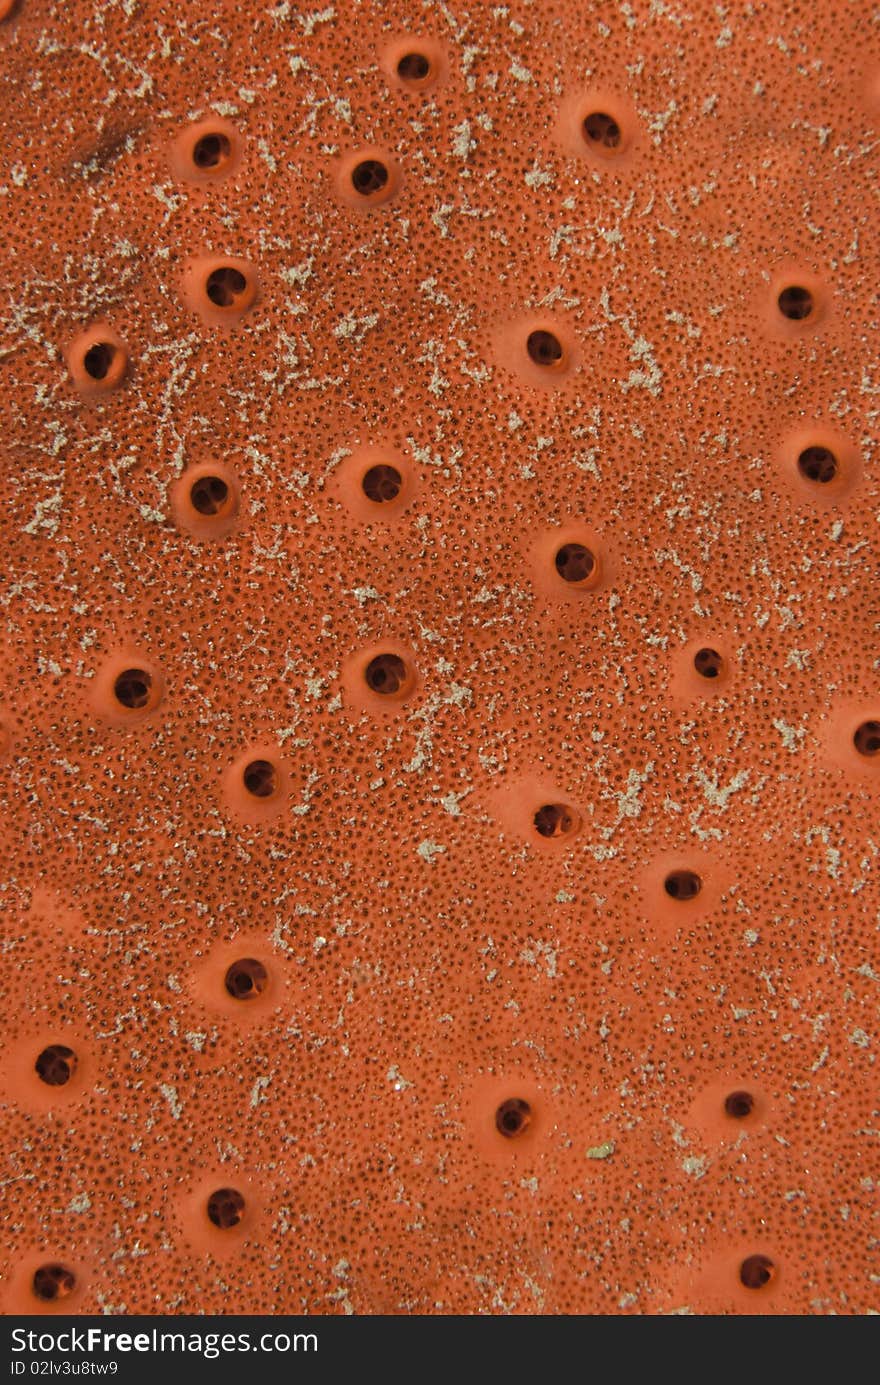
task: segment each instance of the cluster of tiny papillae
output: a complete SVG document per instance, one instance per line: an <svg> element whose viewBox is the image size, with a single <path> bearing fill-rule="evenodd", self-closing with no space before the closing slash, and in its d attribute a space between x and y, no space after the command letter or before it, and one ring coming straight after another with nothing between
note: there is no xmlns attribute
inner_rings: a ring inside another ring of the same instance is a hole
<svg viewBox="0 0 880 1385"><path fill-rule="evenodd" d="M6 1311L401 1313L876 1312L878 761L852 731L878 721L876 237L872 233L880 70L877 22L860 6L625 4L276 5L18 2L0 25L3 84L3 658L0 691L5 993L0 1081L5 1108L3 1300ZM251 265L260 290L245 314L217 327L183 286L188 263ZM183 524L169 497L204 463L225 467L239 507L225 531ZM241 157L227 178L182 177L171 151L196 121L234 129ZM96 322L124 343L128 368L118 389L83 388L70 353ZM365 500L346 465L369 447L386 448L412 498ZM842 474L829 484L796 473L788 438L840 438ZM817 321L782 322L777 275L812 286ZM394 183L361 206L347 169L362 150ZM152 703L114 708L117 670L148 673ZM618 127L621 145L592 149L582 119L595 111ZM394 56L427 52L430 79L406 85ZM388 654L393 697L366 679L364 658ZM248 793L244 773L267 763L266 793ZM553 559L556 533L580 547Z"/></svg>

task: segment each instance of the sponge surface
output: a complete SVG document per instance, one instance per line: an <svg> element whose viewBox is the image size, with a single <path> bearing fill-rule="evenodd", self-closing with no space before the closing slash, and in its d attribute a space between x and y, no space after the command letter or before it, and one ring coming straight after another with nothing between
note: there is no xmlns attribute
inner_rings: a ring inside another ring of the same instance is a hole
<svg viewBox="0 0 880 1385"><path fill-rule="evenodd" d="M880 136L880 25L869 4L565 3L164 3L160 0L21 0L0 5L2 632L0 758L4 998L0 1050L5 1156L1 1306L5 1312L617 1313L864 1313L876 1310L880 663L876 193Z"/></svg>

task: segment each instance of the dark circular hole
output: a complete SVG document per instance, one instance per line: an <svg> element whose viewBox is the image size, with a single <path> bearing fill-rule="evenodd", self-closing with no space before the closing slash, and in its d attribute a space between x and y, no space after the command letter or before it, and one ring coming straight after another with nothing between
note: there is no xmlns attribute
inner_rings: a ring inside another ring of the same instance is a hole
<svg viewBox="0 0 880 1385"><path fill-rule="evenodd" d="M41 1051L36 1060L35 1069L41 1080L46 1084L52 1086L65 1086L75 1072L77 1062L75 1052L65 1045L54 1044L48 1046Z"/></svg>
<svg viewBox="0 0 880 1385"><path fill-rule="evenodd" d="M555 565L557 571L566 582L574 584L584 582L593 574L596 564L595 557L589 549L580 543L565 543L557 552L555 556Z"/></svg>
<svg viewBox="0 0 880 1385"><path fill-rule="evenodd" d="M518 1098L510 1098L501 1103L496 1110L495 1119L496 1127L500 1134L508 1138L514 1137L523 1133L530 1123L531 1119L531 1108L528 1102Z"/></svg>
<svg viewBox="0 0 880 1385"><path fill-rule="evenodd" d="M421 82L427 78L431 70L431 65L427 56L418 52L410 52L401 57L397 65L397 74L404 82Z"/></svg>
<svg viewBox="0 0 880 1385"><path fill-rule="evenodd" d="M718 651L709 647L700 648L695 654L693 662L696 671L702 678L713 679L718 677L722 671L723 663L722 657Z"/></svg>
<svg viewBox="0 0 880 1385"><path fill-rule="evenodd" d="M398 496L403 484L401 474L395 467L385 464L379 464L371 467L363 477L362 488L367 497L375 503L385 503L395 500Z"/></svg>
<svg viewBox="0 0 880 1385"><path fill-rule="evenodd" d="M210 1196L207 1203L207 1214L210 1221L221 1230L230 1229L238 1225L243 1219L245 1208L245 1199L237 1190L229 1188L222 1188L213 1192Z"/></svg>
<svg viewBox="0 0 880 1385"><path fill-rule="evenodd" d="M754 1097L746 1091L735 1091L728 1095L724 1103L724 1108L727 1115L736 1119L744 1119L750 1115L754 1107Z"/></svg>
<svg viewBox="0 0 880 1385"><path fill-rule="evenodd" d="M98 342L91 345L86 352L84 358L84 368L89 377L97 381L105 379L115 358L117 349L112 343Z"/></svg>
<svg viewBox="0 0 880 1385"><path fill-rule="evenodd" d="M361 196L370 196L382 190L388 184L389 176L387 167L380 160L368 159L358 163L353 170L351 177L354 188Z"/></svg>
<svg viewBox="0 0 880 1385"><path fill-rule="evenodd" d="M809 289L802 286L794 285L784 289L779 293L777 301L781 314L788 319L794 321L801 321L805 319L812 313L814 306L813 296Z"/></svg>
<svg viewBox="0 0 880 1385"><path fill-rule="evenodd" d="M535 812L533 821L538 834L545 838L558 838L572 833L578 825L578 819L572 809L565 805L559 804L545 804Z"/></svg>
<svg viewBox="0 0 880 1385"><path fill-rule="evenodd" d="M231 154L231 142L225 134L217 132L203 135L197 141L193 149L193 161L198 168L206 170L215 169L228 160Z"/></svg>
<svg viewBox="0 0 880 1385"><path fill-rule="evenodd" d="M268 982L268 974L262 963L253 958L243 958L235 961L227 969L224 983L228 994L237 1000L250 1000L263 993Z"/></svg>
<svg viewBox="0 0 880 1385"><path fill-rule="evenodd" d="M226 307L233 306L236 300L245 290L247 286L247 280L241 271L231 266L225 266L213 270L209 275L206 282L206 292L211 302L217 306Z"/></svg>
<svg viewBox="0 0 880 1385"><path fill-rule="evenodd" d="M604 112L593 112L584 119L583 126L585 136L590 143L608 149L615 149L619 147L621 140L621 131L619 126L612 116Z"/></svg>
<svg viewBox="0 0 880 1385"><path fill-rule="evenodd" d="M806 479L814 483L827 484L834 480L838 472L838 464L837 459L831 450L823 446L810 446L803 450L798 457L798 468L801 475Z"/></svg>
<svg viewBox="0 0 880 1385"><path fill-rule="evenodd" d="M368 686L376 693L389 696L397 693L407 680L406 666L399 656L390 653L377 656L369 662L365 675Z"/></svg>
<svg viewBox="0 0 880 1385"><path fill-rule="evenodd" d="M556 366L563 358L563 348L558 338L550 331L539 329L531 332L527 339L527 351L530 358L534 363L544 367Z"/></svg>
<svg viewBox="0 0 880 1385"><path fill-rule="evenodd" d="M114 684L114 693L117 700L120 704L128 709L139 709L145 707L148 703L153 680L151 675L146 671L138 668L133 668L122 671L117 677Z"/></svg>
<svg viewBox="0 0 880 1385"><path fill-rule="evenodd" d="M277 791L279 779L276 769L270 762L264 759L259 759L249 763L244 769L243 780L246 789L252 796L263 799L269 798Z"/></svg>
<svg viewBox="0 0 880 1385"><path fill-rule="evenodd" d="M876 756L880 751L880 721L874 720L869 720L864 722L856 729L853 739L855 747L859 754L868 757Z"/></svg>
<svg viewBox="0 0 880 1385"><path fill-rule="evenodd" d="M194 481L190 489L190 499L194 509L204 516L216 515L225 505L229 494L229 488L227 484L221 477L213 475L206 475L198 478Z"/></svg>
<svg viewBox="0 0 880 1385"><path fill-rule="evenodd" d="M63 1300L71 1295L75 1287L76 1281L73 1272L57 1262L41 1266L33 1273L32 1286L35 1296L43 1301L48 1302Z"/></svg>
<svg viewBox="0 0 880 1385"><path fill-rule="evenodd" d="M672 898L678 901L686 901L695 898L699 893L702 887L701 878L695 872L685 869L679 869L668 874L664 882L665 891Z"/></svg>
<svg viewBox="0 0 880 1385"><path fill-rule="evenodd" d="M768 1256L757 1254L747 1257L740 1265L740 1280L745 1287L752 1289L760 1289L764 1287L771 1281L775 1274L775 1264Z"/></svg>

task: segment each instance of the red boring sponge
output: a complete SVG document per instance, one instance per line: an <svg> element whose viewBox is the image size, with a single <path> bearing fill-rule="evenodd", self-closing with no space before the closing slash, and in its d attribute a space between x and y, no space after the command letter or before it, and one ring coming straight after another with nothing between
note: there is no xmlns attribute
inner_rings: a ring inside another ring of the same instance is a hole
<svg viewBox="0 0 880 1385"><path fill-rule="evenodd" d="M880 639L876 198L880 148L880 30L867 5L539 1L296 5L283 0L8 0L0 6L2 253L0 807L4 993L0 1047L4 1155L0 1306L6 1313L861 1314L877 1311Z"/></svg>

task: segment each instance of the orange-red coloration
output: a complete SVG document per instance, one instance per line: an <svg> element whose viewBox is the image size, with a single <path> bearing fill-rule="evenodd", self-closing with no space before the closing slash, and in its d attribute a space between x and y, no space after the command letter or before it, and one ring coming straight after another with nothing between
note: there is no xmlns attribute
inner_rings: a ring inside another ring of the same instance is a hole
<svg viewBox="0 0 880 1385"><path fill-rule="evenodd" d="M0 6L4 295L0 310L3 602L0 726L4 999L0 1059L5 1150L1 1309L26 1312L855 1313L877 1312L880 666L876 185L880 144L880 30L864 5L529 1L307 5L149 0L21 0Z"/></svg>

